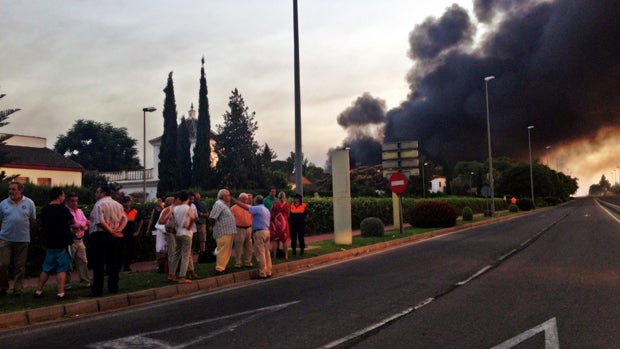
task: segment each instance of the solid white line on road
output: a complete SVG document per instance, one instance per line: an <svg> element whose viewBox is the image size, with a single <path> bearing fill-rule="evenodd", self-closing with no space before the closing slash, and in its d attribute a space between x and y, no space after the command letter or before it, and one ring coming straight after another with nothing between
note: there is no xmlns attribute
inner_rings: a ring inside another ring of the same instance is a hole
<svg viewBox="0 0 620 349"><path fill-rule="evenodd" d="M544 332L545 336L545 349L559 349L559 338L556 318L554 317L541 324L522 333L498 345L491 348L492 349L509 349L514 347L524 341L534 336L539 333Z"/></svg>
<svg viewBox="0 0 620 349"><path fill-rule="evenodd" d="M600 208L602 209L610 216L619 223L620 223L620 219L619 219L612 213L606 208L602 205L600 204L598 200L595 200L595 201ZM616 206L617 207L616 205L612 205L612 206Z"/></svg>
<svg viewBox="0 0 620 349"><path fill-rule="evenodd" d="M493 267L490 265L488 265L483 268L467 279L457 283L456 285L461 286L465 285L466 284L484 273Z"/></svg>

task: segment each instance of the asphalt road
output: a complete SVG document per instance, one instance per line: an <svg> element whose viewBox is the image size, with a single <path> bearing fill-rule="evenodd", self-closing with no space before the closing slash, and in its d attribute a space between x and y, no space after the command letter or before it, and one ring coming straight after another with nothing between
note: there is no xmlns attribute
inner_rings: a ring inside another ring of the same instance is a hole
<svg viewBox="0 0 620 349"><path fill-rule="evenodd" d="M255 281L239 287L56 324L26 328L0 334L0 347L5 348L494 348L620 348L620 222L592 200L579 200L568 205L418 243L308 271L262 281Z"/></svg>

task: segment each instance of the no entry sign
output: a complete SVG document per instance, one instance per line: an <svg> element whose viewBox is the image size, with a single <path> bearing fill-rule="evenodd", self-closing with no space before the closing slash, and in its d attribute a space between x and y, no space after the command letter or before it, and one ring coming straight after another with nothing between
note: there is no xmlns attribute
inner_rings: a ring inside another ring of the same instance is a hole
<svg viewBox="0 0 620 349"><path fill-rule="evenodd" d="M389 181L389 185L392 192L398 195L402 194L406 189L408 182L406 177L403 173L397 172L392 174L391 175Z"/></svg>

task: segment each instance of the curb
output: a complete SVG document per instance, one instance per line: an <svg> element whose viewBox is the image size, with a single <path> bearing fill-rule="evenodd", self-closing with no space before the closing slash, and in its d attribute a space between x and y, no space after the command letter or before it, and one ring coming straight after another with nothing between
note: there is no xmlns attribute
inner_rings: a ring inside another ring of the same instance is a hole
<svg viewBox="0 0 620 349"><path fill-rule="evenodd" d="M66 319L74 318L139 305L212 290L249 282L258 276L258 269L252 269L196 280L189 284L179 284L121 294L64 304L0 314L0 330L7 330L25 326ZM370 245L326 254L321 256L281 263L273 266L273 274L280 276L354 257L359 257L410 243L417 242L483 225L493 224L525 215L530 211L464 225L436 230L421 234L392 240Z"/></svg>

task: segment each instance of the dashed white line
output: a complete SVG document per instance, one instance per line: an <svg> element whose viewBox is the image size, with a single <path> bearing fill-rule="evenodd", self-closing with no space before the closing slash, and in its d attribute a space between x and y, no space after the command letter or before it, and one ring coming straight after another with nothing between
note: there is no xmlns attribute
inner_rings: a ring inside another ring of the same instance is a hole
<svg viewBox="0 0 620 349"><path fill-rule="evenodd" d="M488 270L492 268L492 266L490 265L488 265L483 268L467 279L457 283L456 285L461 286L465 285L466 284L484 273Z"/></svg>

